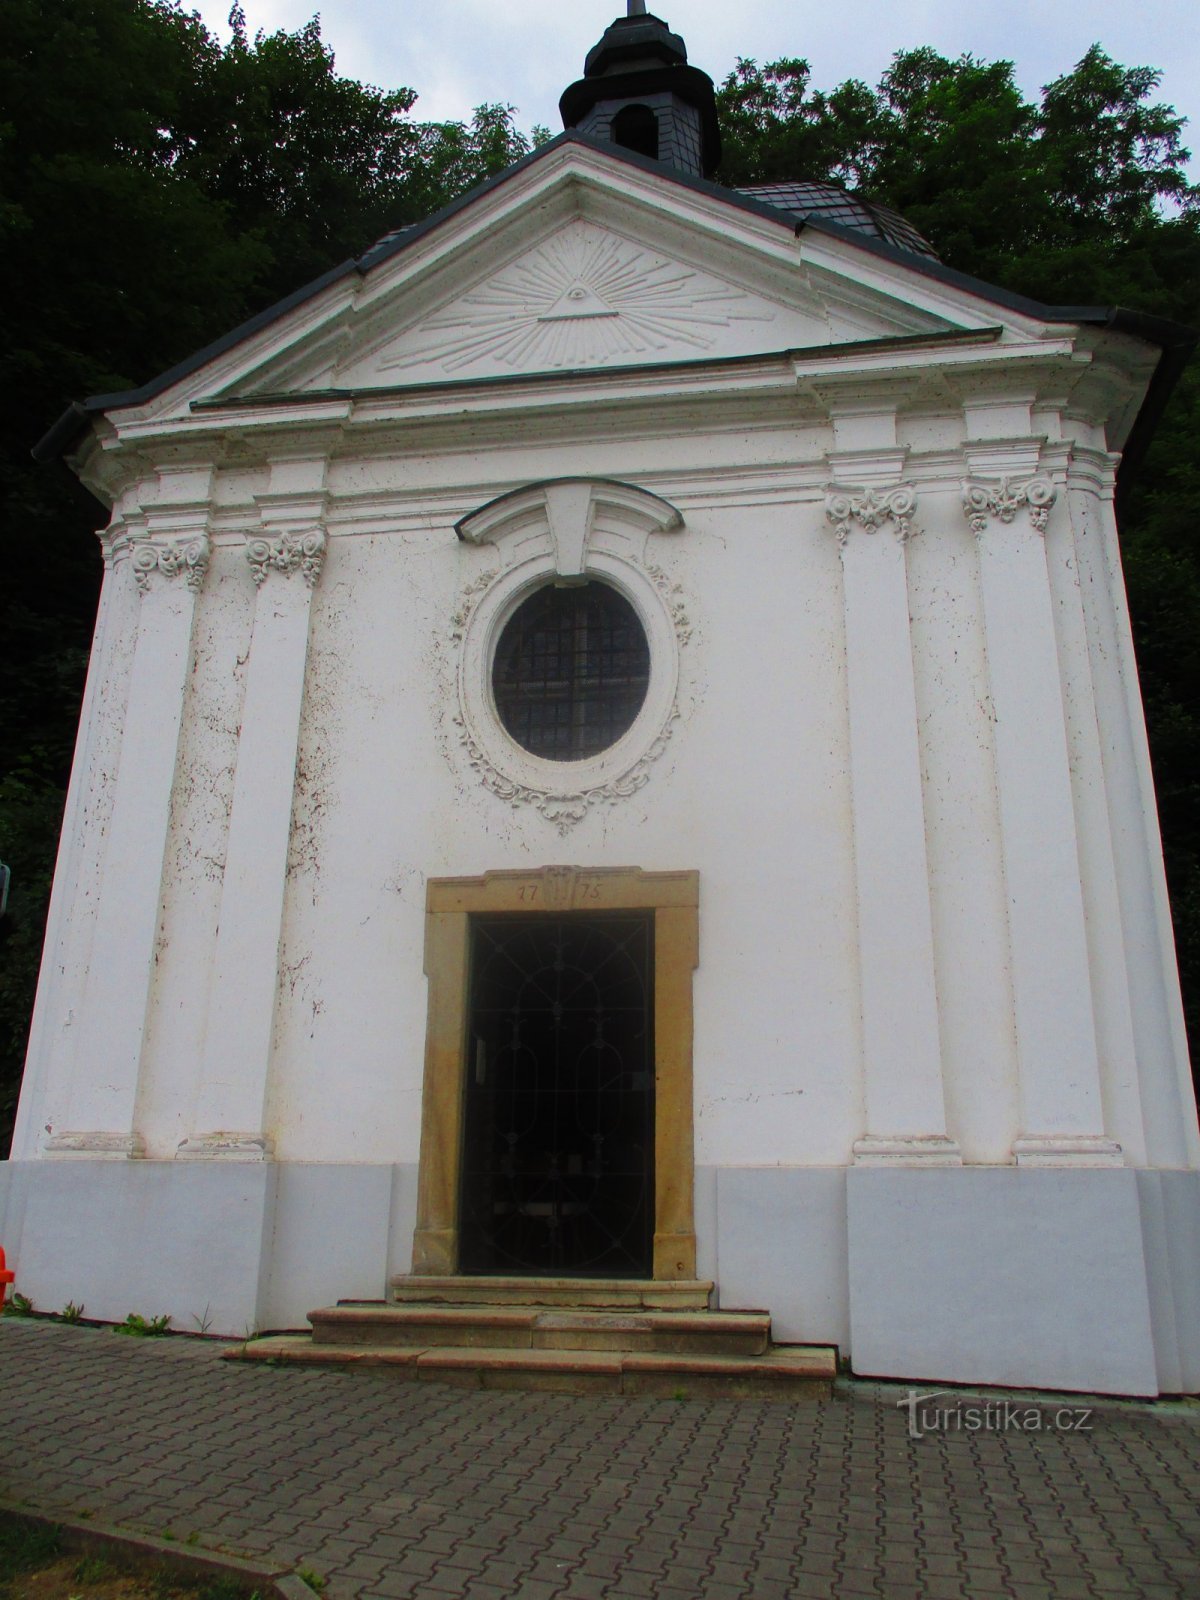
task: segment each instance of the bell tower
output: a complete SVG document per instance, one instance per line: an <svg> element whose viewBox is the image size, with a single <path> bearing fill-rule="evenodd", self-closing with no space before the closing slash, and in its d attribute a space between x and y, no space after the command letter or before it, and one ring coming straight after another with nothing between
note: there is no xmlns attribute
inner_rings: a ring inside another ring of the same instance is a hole
<svg viewBox="0 0 1200 1600"><path fill-rule="evenodd" d="M719 163L721 150L713 83L707 74L688 64L685 42L664 21L646 12L645 0L628 0L628 16L615 20L586 58L583 77L566 90L559 101L564 127L607 141L692 176L711 177Z"/></svg>

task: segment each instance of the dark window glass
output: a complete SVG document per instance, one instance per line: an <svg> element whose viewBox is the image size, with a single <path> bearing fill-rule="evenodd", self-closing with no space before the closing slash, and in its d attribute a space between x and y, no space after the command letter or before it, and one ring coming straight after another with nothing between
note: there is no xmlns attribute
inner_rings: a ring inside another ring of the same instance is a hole
<svg viewBox="0 0 1200 1600"><path fill-rule="evenodd" d="M642 104L634 104L622 108L613 119L612 126L613 142L636 153L655 159L659 158L659 131L657 117L651 108Z"/></svg>
<svg viewBox="0 0 1200 1600"><path fill-rule="evenodd" d="M494 659L493 684L496 707L503 726L518 744L537 756L556 761L580 760L599 753L617 741L632 725L644 701L649 679L649 649L644 631L631 604L607 583L591 582L581 586L541 588L521 604L503 629Z"/></svg>

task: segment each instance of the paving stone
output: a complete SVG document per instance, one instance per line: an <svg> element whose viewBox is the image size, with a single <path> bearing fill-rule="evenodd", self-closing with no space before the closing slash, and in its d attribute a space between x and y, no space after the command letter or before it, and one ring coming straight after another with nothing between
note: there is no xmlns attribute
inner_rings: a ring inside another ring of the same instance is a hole
<svg viewBox="0 0 1200 1600"><path fill-rule="evenodd" d="M928 1575L923 1578L921 1586L925 1600L962 1600L966 1592L963 1576L942 1575Z"/></svg>
<svg viewBox="0 0 1200 1600"><path fill-rule="evenodd" d="M1117 1595L1133 1595L1136 1591L1136 1586L1125 1573L1117 1571L1105 1571L1091 1573L1090 1583L1093 1593L1100 1596Z"/></svg>
<svg viewBox="0 0 1200 1600"><path fill-rule="evenodd" d="M0 1490L64 1514L86 1506L97 1518L232 1546L284 1564L309 1564L330 1576L329 1600L692 1600L1042 1600L1187 1600L1200 1591L1200 1529L1194 1487L1200 1472L1200 1420L1133 1405L1098 1412L1095 1434L907 1437L895 1385L854 1383L800 1409L749 1402L662 1402L654 1399L527 1394L396 1383L378 1375L221 1366L212 1347L196 1340L137 1343L50 1324L0 1324Z"/></svg>
<svg viewBox="0 0 1200 1600"><path fill-rule="evenodd" d="M832 1592L832 1585L837 1581L832 1573L824 1575L801 1573L794 1573L789 1581L790 1595L796 1600L828 1600ZM753 1591L744 1587L742 1591L742 1600ZM705 1600L708 1600L708 1591L705 1591Z"/></svg>

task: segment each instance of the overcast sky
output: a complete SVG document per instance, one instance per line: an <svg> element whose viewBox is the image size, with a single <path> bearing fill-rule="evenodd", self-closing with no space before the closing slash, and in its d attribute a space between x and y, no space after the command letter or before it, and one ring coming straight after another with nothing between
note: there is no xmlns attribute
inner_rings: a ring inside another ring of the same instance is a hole
<svg viewBox="0 0 1200 1600"><path fill-rule="evenodd" d="M1126 0L993 0L990 5L968 6L960 0L838 0L804 4L797 0L653 0L649 7L685 37L691 61L719 81L741 55L764 61L786 55L807 57L816 87L829 88L851 76L875 83L895 50L929 44L947 54L1014 60L1020 85L1029 95L1071 68L1097 40L1119 63L1163 68L1162 98L1190 117L1189 144L1200 148L1200 33L1194 0L1155 0L1138 5ZM298 28L319 10L324 40L333 48L339 72L389 89L405 84L419 92L418 115L431 120L462 119L480 102L506 101L517 106L522 127L542 123L559 133L558 96L582 72L584 55L612 19L626 10L621 0L243 0L250 31ZM190 0L216 34L226 40L229 0ZM1192 161L1192 176L1200 176L1200 161Z"/></svg>

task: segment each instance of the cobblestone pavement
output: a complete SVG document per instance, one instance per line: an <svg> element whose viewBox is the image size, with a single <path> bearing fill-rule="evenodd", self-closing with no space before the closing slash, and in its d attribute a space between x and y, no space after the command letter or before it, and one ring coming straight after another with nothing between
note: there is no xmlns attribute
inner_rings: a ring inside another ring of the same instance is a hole
<svg viewBox="0 0 1200 1600"><path fill-rule="evenodd" d="M463 1390L378 1376L221 1363L209 1341L125 1339L103 1330L10 1320L0 1323L0 1494L61 1515L82 1510L128 1527L305 1567L330 1578L327 1596L484 1600L794 1600L881 1596L889 1600L1139 1596L1200 1597L1200 1407L1098 1406L1089 1432L940 1431L911 1440L899 1387L848 1382L825 1403L694 1402Z"/></svg>

